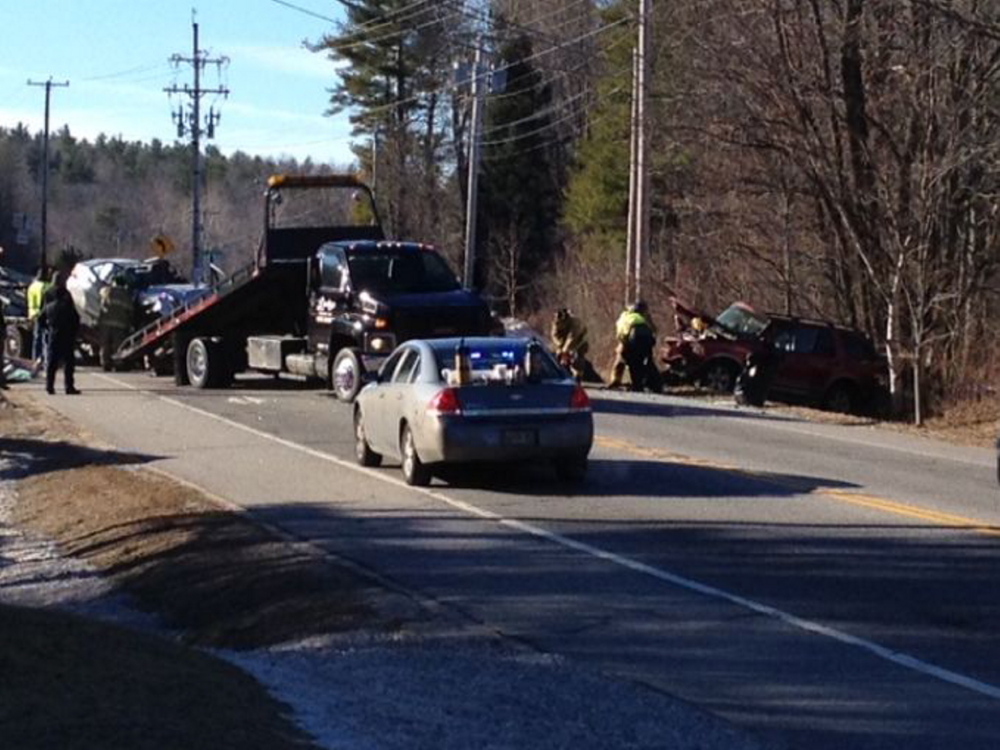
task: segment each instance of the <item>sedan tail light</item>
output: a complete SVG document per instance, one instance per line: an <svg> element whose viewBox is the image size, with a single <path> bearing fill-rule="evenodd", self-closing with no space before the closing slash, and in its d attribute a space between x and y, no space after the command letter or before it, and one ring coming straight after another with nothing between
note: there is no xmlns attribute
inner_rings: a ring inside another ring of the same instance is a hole
<svg viewBox="0 0 1000 750"><path fill-rule="evenodd" d="M591 408L591 402L588 395L583 387L578 383L574 389L570 401L570 409L574 411L589 411Z"/></svg>
<svg viewBox="0 0 1000 750"><path fill-rule="evenodd" d="M459 399L457 390L449 387L443 389L433 396L427 406L427 412L440 415L449 414L461 414L461 404Z"/></svg>

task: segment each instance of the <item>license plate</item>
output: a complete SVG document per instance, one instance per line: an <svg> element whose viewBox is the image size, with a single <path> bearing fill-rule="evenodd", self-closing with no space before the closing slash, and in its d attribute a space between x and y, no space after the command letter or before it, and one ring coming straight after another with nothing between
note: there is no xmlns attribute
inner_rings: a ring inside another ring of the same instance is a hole
<svg viewBox="0 0 1000 750"><path fill-rule="evenodd" d="M506 446L531 446L537 444L537 433L533 430L504 430L502 433L502 443Z"/></svg>

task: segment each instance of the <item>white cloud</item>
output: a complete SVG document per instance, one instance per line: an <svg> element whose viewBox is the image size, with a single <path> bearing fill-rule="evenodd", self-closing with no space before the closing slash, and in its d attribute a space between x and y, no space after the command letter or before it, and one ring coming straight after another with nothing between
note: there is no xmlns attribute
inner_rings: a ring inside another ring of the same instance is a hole
<svg viewBox="0 0 1000 750"><path fill-rule="evenodd" d="M227 49L227 54L231 61L231 66L238 66L245 59L257 67L265 68L269 71L285 73L332 81L336 74L336 66L321 53L314 53L302 47L255 45L235 45Z"/></svg>

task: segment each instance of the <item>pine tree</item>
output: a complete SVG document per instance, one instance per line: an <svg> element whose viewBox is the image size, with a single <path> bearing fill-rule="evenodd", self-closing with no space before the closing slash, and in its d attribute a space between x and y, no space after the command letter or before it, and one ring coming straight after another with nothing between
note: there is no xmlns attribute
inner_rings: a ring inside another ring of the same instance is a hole
<svg viewBox="0 0 1000 750"><path fill-rule="evenodd" d="M550 87L530 61L533 49L528 35L518 34L501 51L498 67L506 70L506 90L488 99L483 140L483 172L480 185L480 247L485 248L486 262L480 266L487 278L487 289L504 301L511 314L530 295L532 279L551 256L560 203L558 179L553 166L553 155L562 147L552 126L554 108Z"/></svg>
<svg viewBox="0 0 1000 750"><path fill-rule="evenodd" d="M606 40L605 70L596 81L596 106L592 109L587 135L577 144L573 168L566 193L565 220L567 228L576 235L597 240L585 244L604 248L609 252L624 252L628 212L631 110L631 75L622 72L631 70L631 45L621 43L623 36L633 33L624 27ZM602 22L606 24L619 20L626 11L625 4L619 1L603 13Z"/></svg>
<svg viewBox="0 0 1000 750"><path fill-rule="evenodd" d="M334 33L326 35L311 47L342 66L338 69L339 82L332 88L328 115L339 115L347 111L355 136L367 137L366 142L354 148L360 162L371 171L372 145L377 143L378 172L381 180L388 176L388 188L379 190L387 199L380 201L392 232L406 235L429 198L426 187L437 174L437 148L439 144L440 93L450 67L448 39L463 17L454 10L433 2L414 7L411 0L357 0L348 7L345 20Z"/></svg>

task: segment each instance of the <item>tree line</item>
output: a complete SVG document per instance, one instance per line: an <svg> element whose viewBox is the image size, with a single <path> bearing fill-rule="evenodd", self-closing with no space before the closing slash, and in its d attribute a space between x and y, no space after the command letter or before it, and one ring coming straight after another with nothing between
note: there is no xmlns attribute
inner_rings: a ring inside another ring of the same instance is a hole
<svg viewBox="0 0 1000 750"><path fill-rule="evenodd" d="M997 81L1000 70L1000 7L976 0L654 0L652 79L650 89L652 228L643 293L662 322L671 296L712 313L740 298L763 310L834 319L868 332L890 359L894 394L913 394L917 418L955 394L970 393L996 373L998 165ZM308 43L331 62L328 115L351 119L356 165L374 185L389 234L436 243L461 268L471 128L472 75L488 86L481 143L476 281L501 311L531 318L568 304L601 331L624 302L636 0L353 0L343 21ZM188 237L191 156L184 145L75 141L66 128L55 136L49 235L92 254L137 253L154 233ZM269 171L331 168L208 152L208 243L237 258L258 240L256 201ZM0 133L0 245L13 247L12 213L31 211L38 192L39 137L17 127ZM489 68L473 69L477 45L484 49Z"/></svg>

